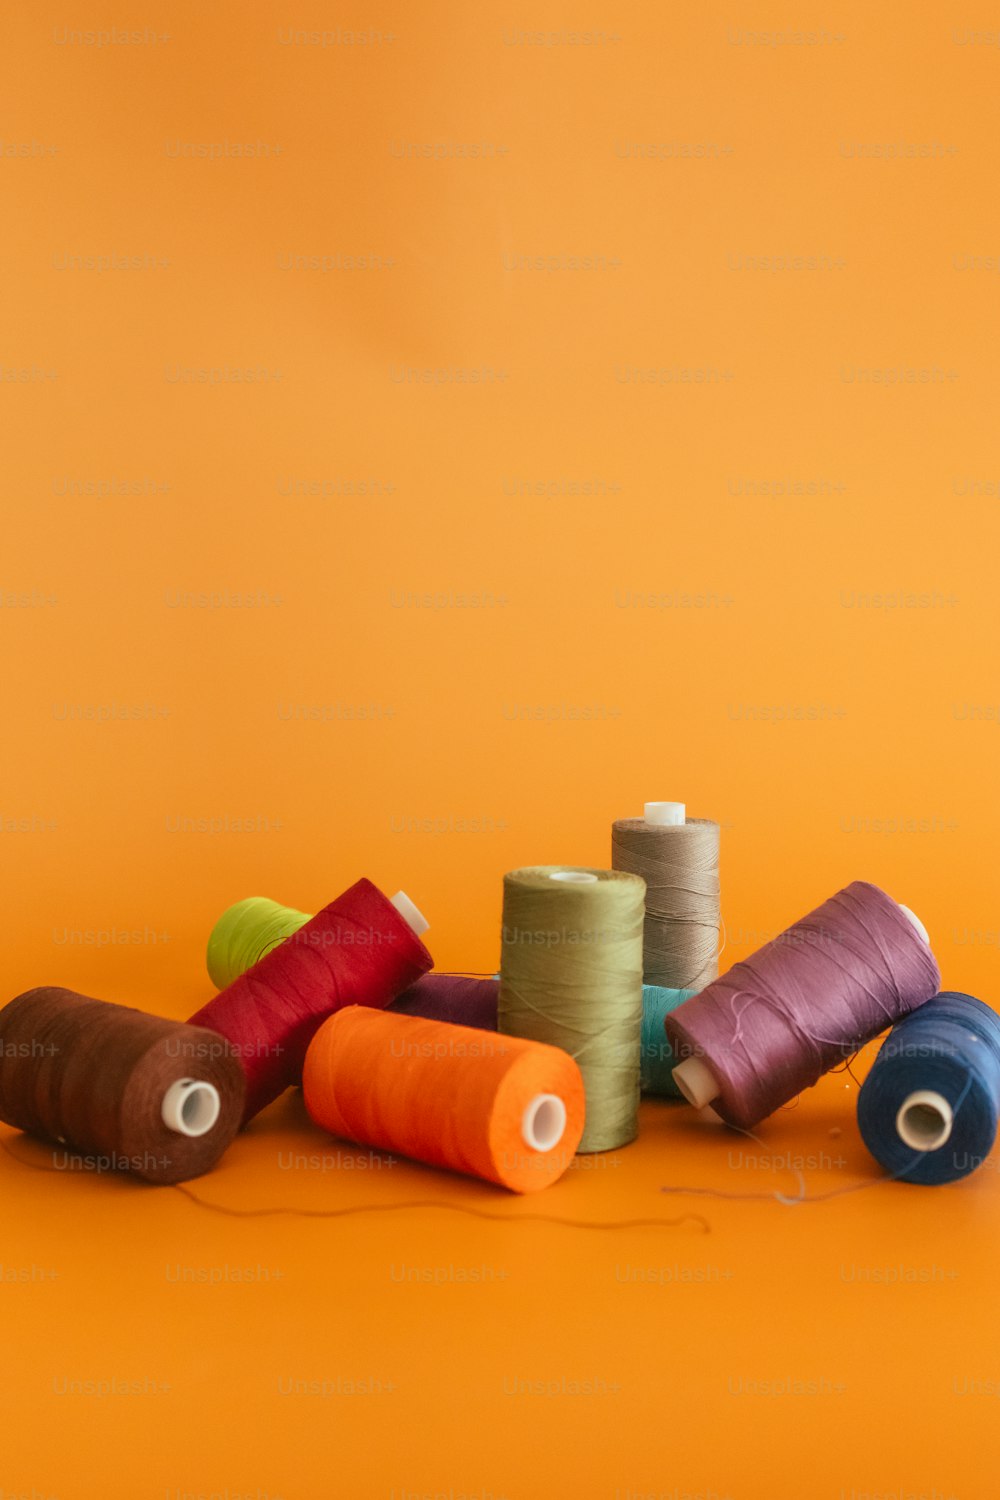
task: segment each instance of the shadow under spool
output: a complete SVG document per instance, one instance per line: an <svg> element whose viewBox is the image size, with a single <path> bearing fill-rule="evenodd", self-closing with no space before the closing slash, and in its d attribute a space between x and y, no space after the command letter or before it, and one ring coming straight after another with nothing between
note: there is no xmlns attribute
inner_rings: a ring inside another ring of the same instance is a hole
<svg viewBox="0 0 1000 1500"><path fill-rule="evenodd" d="M23 992L0 1011L0 1121L98 1159L99 1165L129 1172L151 1183L169 1184L200 1176L215 1165L240 1128L246 1085L240 1062L220 1037L209 1031L52 986Z"/></svg>
<svg viewBox="0 0 1000 1500"><path fill-rule="evenodd" d="M612 868L640 876L646 883L643 953L643 978L647 984L668 989L701 990L717 977L720 920L719 823L705 819L685 819L684 804L647 804L647 817L615 820L612 827ZM678 809L680 821L668 824L654 821L659 809Z"/></svg>

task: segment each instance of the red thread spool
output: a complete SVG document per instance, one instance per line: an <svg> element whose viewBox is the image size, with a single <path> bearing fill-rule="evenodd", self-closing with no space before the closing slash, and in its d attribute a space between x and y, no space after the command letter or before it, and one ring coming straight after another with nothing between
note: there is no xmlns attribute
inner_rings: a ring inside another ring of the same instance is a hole
<svg viewBox="0 0 1000 1500"><path fill-rule="evenodd" d="M246 1085L242 1069L224 1041L211 1032L55 987L42 987L21 994L0 1010L0 1119L20 1129L91 1155L94 1167L128 1171L153 1183L174 1183L197 1176L213 1167L240 1128Z"/></svg>
<svg viewBox="0 0 1000 1500"><path fill-rule="evenodd" d="M303 1064L309 1043L322 1022L346 1004L383 1008L433 966L431 955L393 903L368 879L361 879L193 1015L189 1024L206 1027L225 1037L242 1063L248 1081L244 1124L287 1089L301 1082ZM416 910L407 901L403 909Z"/></svg>

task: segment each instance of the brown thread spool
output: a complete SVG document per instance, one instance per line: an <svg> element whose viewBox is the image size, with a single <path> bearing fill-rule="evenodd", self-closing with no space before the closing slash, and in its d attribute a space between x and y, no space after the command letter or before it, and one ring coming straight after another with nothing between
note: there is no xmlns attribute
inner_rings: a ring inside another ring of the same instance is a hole
<svg viewBox="0 0 1000 1500"><path fill-rule="evenodd" d="M700 991L718 976L718 941L720 922L719 859L719 823L704 819L688 819L683 803L646 803L644 818L618 819L612 826L612 868L641 876L647 886L643 952L643 979L648 984L667 988Z"/></svg>
<svg viewBox="0 0 1000 1500"><path fill-rule="evenodd" d="M244 1108L245 1080L241 1064L225 1041L213 1032L53 987L41 987L21 994L0 1011L0 1121L94 1157L96 1167L128 1171L153 1183L179 1182L203 1174L216 1163L237 1132Z"/></svg>

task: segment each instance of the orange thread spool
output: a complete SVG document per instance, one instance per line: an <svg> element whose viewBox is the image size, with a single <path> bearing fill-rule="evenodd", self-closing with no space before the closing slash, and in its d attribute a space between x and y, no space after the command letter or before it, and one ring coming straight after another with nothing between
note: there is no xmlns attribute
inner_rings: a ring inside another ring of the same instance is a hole
<svg viewBox="0 0 1000 1500"><path fill-rule="evenodd" d="M568 1054L550 1045L407 1015L350 1006L333 1015L317 1032L306 1055L302 1086L308 1111L317 1124L341 1137L494 1182L522 1194L537 1191L555 1182L569 1166L583 1132L584 1088L579 1068Z"/></svg>

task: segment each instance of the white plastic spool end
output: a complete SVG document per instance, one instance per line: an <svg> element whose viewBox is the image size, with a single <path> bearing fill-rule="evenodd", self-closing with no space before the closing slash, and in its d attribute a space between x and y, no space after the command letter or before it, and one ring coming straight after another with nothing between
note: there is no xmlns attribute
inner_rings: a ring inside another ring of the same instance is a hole
<svg viewBox="0 0 1000 1500"><path fill-rule="evenodd" d="M559 1096L549 1093L543 1093L535 1096L525 1108L521 1124L522 1138L528 1147L539 1152L550 1152L564 1136L567 1120L566 1104Z"/></svg>
<svg viewBox="0 0 1000 1500"><path fill-rule="evenodd" d="M391 899L391 903L419 938L428 929L430 924L415 904L404 891L400 890Z"/></svg>
<svg viewBox="0 0 1000 1500"><path fill-rule="evenodd" d="M953 1110L947 1099L936 1091L918 1090L908 1095L900 1107L896 1117L896 1129L902 1141L913 1150L924 1152L934 1151L946 1144L950 1137L953 1123Z"/></svg>
<svg viewBox="0 0 1000 1500"><path fill-rule="evenodd" d="M721 1091L718 1081L711 1069L704 1060L696 1056L691 1056L678 1064L672 1071L674 1081L686 1099L697 1109L704 1109L720 1097Z"/></svg>
<svg viewBox="0 0 1000 1500"><path fill-rule="evenodd" d="M598 876L595 872L581 870L552 871L549 877L553 880L571 884L590 884L598 882Z"/></svg>
<svg viewBox="0 0 1000 1500"><path fill-rule="evenodd" d="M644 820L647 824L655 826L683 826L686 821L686 804L681 802L646 802L644 808Z"/></svg>
<svg viewBox="0 0 1000 1500"><path fill-rule="evenodd" d="M194 1138L204 1135L217 1123L221 1109L221 1098L215 1086L203 1080L182 1078L170 1085L163 1097L161 1108L162 1119L167 1128L179 1134Z"/></svg>
<svg viewBox="0 0 1000 1500"><path fill-rule="evenodd" d="M930 942L928 931L922 922L909 907L897 902L901 911L910 922L924 942L928 947Z"/></svg>

